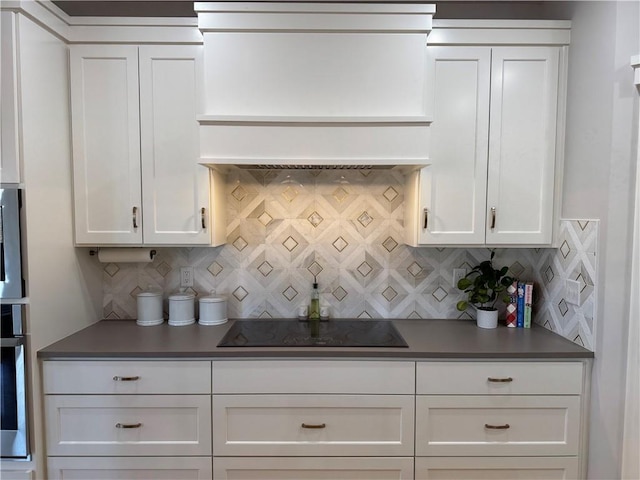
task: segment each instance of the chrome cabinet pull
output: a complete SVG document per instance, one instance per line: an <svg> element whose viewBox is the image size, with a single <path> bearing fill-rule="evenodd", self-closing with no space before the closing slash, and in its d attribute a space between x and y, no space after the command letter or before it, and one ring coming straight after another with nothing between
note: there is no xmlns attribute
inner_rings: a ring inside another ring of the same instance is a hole
<svg viewBox="0 0 640 480"><path fill-rule="evenodd" d="M513 381L513 377L499 378L488 377L488 382L499 383L509 383Z"/></svg>
<svg viewBox="0 0 640 480"><path fill-rule="evenodd" d="M309 429L322 429L326 428L326 424L325 423L319 424L310 424L302 423L301 426L302 428Z"/></svg>
<svg viewBox="0 0 640 480"><path fill-rule="evenodd" d="M133 228L136 229L138 228L137 219L137 208L135 205L132 210L132 218Z"/></svg>
<svg viewBox="0 0 640 480"><path fill-rule="evenodd" d="M203 230L206 229L205 216L206 211L204 207L202 207L201 210L201 225Z"/></svg>
<svg viewBox="0 0 640 480"><path fill-rule="evenodd" d="M136 381L140 379L140 376L129 376L131 377L123 376L114 376L113 379L115 381Z"/></svg>
<svg viewBox="0 0 640 480"><path fill-rule="evenodd" d="M511 428L509 424L499 425L497 425L485 424L484 427L487 429L503 430Z"/></svg>
<svg viewBox="0 0 640 480"><path fill-rule="evenodd" d="M423 229L425 229L426 230L428 226L428 215L429 211L426 207L424 210L424 220Z"/></svg>
<svg viewBox="0 0 640 480"><path fill-rule="evenodd" d="M142 423L128 424L117 423L115 426L116 428L123 429L131 429L140 428L142 425Z"/></svg>
<svg viewBox="0 0 640 480"><path fill-rule="evenodd" d="M491 223L490 227L492 230L495 229L496 219L496 207L491 207Z"/></svg>

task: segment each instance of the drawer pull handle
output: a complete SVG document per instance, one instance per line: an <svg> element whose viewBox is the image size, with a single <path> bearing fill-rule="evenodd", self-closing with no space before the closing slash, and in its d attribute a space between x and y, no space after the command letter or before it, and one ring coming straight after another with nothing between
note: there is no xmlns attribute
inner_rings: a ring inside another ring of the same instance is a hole
<svg viewBox="0 0 640 480"><path fill-rule="evenodd" d="M488 381L490 382L497 383L509 383L513 381L513 377L499 378L488 377Z"/></svg>
<svg viewBox="0 0 640 480"><path fill-rule="evenodd" d="M322 429L326 428L326 424L325 423L319 424L310 424L302 423L301 427L307 429Z"/></svg>
<svg viewBox="0 0 640 480"><path fill-rule="evenodd" d="M129 376L131 377L123 376L114 376L113 379L115 381L136 381L140 379L140 376Z"/></svg>
<svg viewBox="0 0 640 480"><path fill-rule="evenodd" d="M484 426L486 429L503 430L511 428L509 424L499 425L494 425L486 424Z"/></svg>
<svg viewBox="0 0 640 480"><path fill-rule="evenodd" d="M131 429L140 428L142 425L142 423L130 424L126 424L118 423L114 426L117 428L124 429Z"/></svg>

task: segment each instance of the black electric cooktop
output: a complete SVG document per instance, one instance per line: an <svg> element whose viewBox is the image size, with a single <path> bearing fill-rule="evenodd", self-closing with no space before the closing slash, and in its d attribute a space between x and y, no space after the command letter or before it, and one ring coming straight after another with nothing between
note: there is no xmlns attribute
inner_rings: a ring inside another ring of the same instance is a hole
<svg viewBox="0 0 640 480"><path fill-rule="evenodd" d="M236 320L232 326L219 343L217 347L393 347L409 347L392 322L387 320L334 320L326 322L319 322L319 330L312 333L312 322L293 320L255 319L248 320Z"/></svg>

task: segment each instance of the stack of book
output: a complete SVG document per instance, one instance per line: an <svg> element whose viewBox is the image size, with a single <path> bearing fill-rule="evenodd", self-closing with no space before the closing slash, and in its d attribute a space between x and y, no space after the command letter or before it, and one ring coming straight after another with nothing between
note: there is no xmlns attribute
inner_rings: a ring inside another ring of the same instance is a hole
<svg viewBox="0 0 640 480"><path fill-rule="evenodd" d="M533 296L533 282L527 281L516 281L507 289L510 299L506 309L506 323L507 327L527 328L531 327L532 308Z"/></svg>

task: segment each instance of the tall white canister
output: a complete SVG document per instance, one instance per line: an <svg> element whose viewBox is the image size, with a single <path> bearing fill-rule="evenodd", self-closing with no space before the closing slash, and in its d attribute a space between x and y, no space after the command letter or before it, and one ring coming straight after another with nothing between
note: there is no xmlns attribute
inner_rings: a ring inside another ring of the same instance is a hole
<svg viewBox="0 0 640 480"><path fill-rule="evenodd" d="M169 296L169 325L174 326L185 326L195 323L195 310L194 303L195 295L190 293L180 293Z"/></svg>
<svg viewBox="0 0 640 480"><path fill-rule="evenodd" d="M220 296L216 296L212 294L212 295L201 297L199 301L199 325L219 325L227 322L227 302L225 297Z"/></svg>
<svg viewBox="0 0 640 480"><path fill-rule="evenodd" d="M141 326L153 326L161 324L164 322L162 306L162 293L156 291L148 290L137 294L137 316L136 323Z"/></svg>

